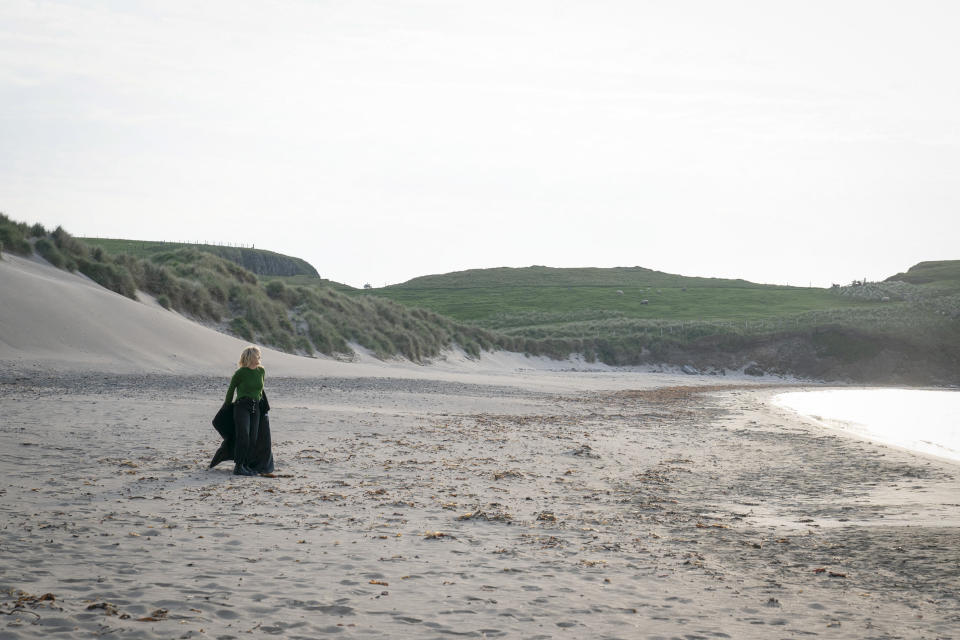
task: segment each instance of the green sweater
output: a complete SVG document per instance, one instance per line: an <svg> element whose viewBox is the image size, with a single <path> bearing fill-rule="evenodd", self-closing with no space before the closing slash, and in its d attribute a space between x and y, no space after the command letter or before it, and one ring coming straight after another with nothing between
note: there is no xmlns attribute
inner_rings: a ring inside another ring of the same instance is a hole
<svg viewBox="0 0 960 640"><path fill-rule="evenodd" d="M245 367L241 367L232 376L226 396L226 403L233 403L233 398L234 390L236 390L238 399L243 398L249 398L257 401L261 398L264 386L265 370L262 366L252 369Z"/></svg>

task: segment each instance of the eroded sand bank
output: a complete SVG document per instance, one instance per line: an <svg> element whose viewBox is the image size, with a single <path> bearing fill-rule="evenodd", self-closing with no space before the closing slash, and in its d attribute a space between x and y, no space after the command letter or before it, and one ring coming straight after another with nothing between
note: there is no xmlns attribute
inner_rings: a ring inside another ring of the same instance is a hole
<svg viewBox="0 0 960 640"><path fill-rule="evenodd" d="M765 402L775 389L729 386L700 393L649 374L636 385L670 389L571 392L531 381L529 371L514 385L441 380L331 377L269 379L277 478L232 477L228 468L205 468L218 443L209 421L221 400L226 378L152 375L10 375L0 380L4 418L0 426L0 510L0 637L249 637L248 632L286 637L735 638L916 638L955 637L960 626L960 488L956 465L822 431ZM578 374L568 373L564 387L576 388Z"/></svg>

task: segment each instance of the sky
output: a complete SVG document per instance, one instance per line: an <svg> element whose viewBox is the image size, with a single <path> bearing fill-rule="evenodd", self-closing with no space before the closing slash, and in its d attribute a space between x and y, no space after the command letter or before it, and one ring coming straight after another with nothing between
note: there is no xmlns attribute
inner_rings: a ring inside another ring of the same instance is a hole
<svg viewBox="0 0 960 640"><path fill-rule="evenodd" d="M806 286L885 278L923 260L960 259L960 2L946 1L747 0L309 0L99 1L4 0L0 5L0 211L15 220L63 227L74 235L252 245L304 258L325 277L355 286L399 283L420 275L498 266L641 266L667 272Z"/></svg>

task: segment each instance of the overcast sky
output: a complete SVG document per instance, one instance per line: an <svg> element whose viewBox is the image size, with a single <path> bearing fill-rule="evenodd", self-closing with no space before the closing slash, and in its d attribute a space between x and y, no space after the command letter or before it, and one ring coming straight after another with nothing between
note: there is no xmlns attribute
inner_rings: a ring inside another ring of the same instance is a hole
<svg viewBox="0 0 960 640"><path fill-rule="evenodd" d="M5 0L0 4L0 210L16 220L62 226L75 235L245 243L305 258L324 276L356 286L395 283L420 275L495 266L642 266L669 272L807 285L886 277L923 260L960 258L960 2L946 1L496 0L69 1Z"/></svg>

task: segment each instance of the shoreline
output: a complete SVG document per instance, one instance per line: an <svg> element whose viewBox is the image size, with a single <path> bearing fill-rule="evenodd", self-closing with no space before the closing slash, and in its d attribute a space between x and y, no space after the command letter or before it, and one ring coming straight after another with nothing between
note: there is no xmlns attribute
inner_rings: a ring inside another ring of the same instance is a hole
<svg viewBox="0 0 960 640"><path fill-rule="evenodd" d="M836 411L831 415L829 408L810 409L804 410L790 405L787 401L777 401L778 394L769 399L771 406L783 409L802 420L823 429L856 439L870 442L957 465L960 465L960 450L930 439L920 440L913 444L925 444L925 447L912 446L892 438L884 433L868 420L861 420L845 417L836 417ZM936 388L910 389L902 387L867 387L859 385L855 387L801 388L789 393L869 392L882 391L926 391L942 393L957 393L957 390ZM953 455L937 455L935 448Z"/></svg>
<svg viewBox="0 0 960 640"><path fill-rule="evenodd" d="M97 376L86 381L69 376L3 381L8 420L0 428L0 465L5 477L0 499L6 525L0 532L0 612L0 639L107 633L115 637L242 637L249 630L295 637L484 637L557 638L663 638L683 634L759 638L814 632L832 638L951 636L960 619L960 504L956 466L826 432L772 410L764 399L781 390L768 386L715 389L673 384L670 376L635 375L634 388L570 392L516 373L514 386L380 378L274 378L268 382L278 478L234 478L226 468L205 469L218 442L209 421L222 399L220 377Z"/></svg>

